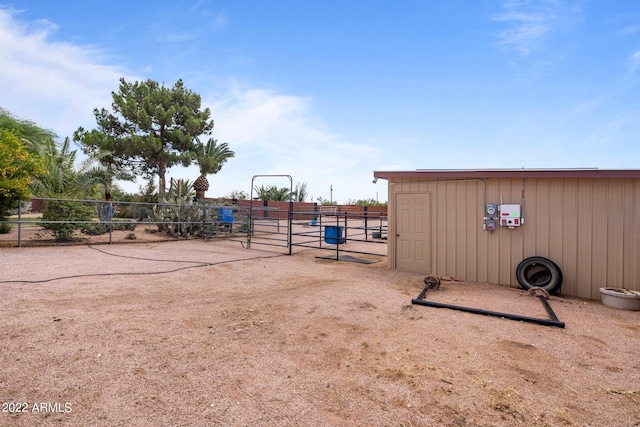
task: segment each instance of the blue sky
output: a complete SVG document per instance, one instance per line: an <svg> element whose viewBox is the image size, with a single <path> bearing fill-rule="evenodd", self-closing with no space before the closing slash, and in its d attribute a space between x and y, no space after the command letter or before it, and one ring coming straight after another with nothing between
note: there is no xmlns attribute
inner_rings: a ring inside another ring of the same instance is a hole
<svg viewBox="0 0 640 427"><path fill-rule="evenodd" d="M225 196L235 189L249 192L253 175L284 174L307 184L310 195L340 202L366 198L387 199L386 182L372 183L374 170L481 168L586 168L637 169L640 165L640 6L636 1L583 0L425 1L254 1L230 0L91 2L37 0L0 2L0 107L56 132L60 137L70 136L77 127L95 128L94 108L109 107L120 76L130 80L152 79L170 86L182 78L188 88L200 94L216 123L213 136L237 153L216 176L209 176L208 197ZM168 176L194 180L199 174L196 167L170 169ZM257 184L286 186L286 179L260 179Z"/></svg>

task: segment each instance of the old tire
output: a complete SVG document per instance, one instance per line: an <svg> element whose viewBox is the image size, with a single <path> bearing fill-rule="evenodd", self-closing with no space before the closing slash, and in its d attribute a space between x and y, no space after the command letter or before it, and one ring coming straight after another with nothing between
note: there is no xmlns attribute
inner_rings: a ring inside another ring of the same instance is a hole
<svg viewBox="0 0 640 427"><path fill-rule="evenodd" d="M518 282L523 289L540 288L544 289L550 293L555 293L560 289L563 279L561 269L552 261L543 257L529 257L522 261L518 266L516 272L516 277Z"/></svg>

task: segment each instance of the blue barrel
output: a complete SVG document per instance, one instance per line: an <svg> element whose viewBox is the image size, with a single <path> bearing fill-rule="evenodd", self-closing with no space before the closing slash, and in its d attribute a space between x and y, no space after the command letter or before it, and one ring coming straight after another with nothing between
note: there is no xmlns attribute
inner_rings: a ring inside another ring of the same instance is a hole
<svg viewBox="0 0 640 427"><path fill-rule="evenodd" d="M220 220L221 222L228 223L232 223L234 222L233 209L231 208L220 208L219 210Z"/></svg>
<svg viewBox="0 0 640 427"><path fill-rule="evenodd" d="M342 237L343 227L337 226L325 226L325 230L324 237L326 244L342 244L346 242L346 239Z"/></svg>

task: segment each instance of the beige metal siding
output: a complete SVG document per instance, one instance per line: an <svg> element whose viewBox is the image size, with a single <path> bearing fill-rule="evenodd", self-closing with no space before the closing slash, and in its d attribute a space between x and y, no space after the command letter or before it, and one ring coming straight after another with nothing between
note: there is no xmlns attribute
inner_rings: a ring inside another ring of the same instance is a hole
<svg viewBox="0 0 640 427"><path fill-rule="evenodd" d="M590 264L593 254L593 242L592 235L594 227L593 222L594 217L592 196L593 196L591 181L579 181L578 186L578 198L577 202L578 210L577 220L578 232L578 238L575 244L577 255L576 269L573 283L575 290L572 295L586 297L591 297L590 284L592 280L592 274ZM568 250L572 250L571 243L569 243ZM589 284L588 288L585 284Z"/></svg>
<svg viewBox="0 0 640 427"><path fill-rule="evenodd" d="M578 237L579 233L578 226L578 180L574 179L568 179L564 181L561 201L563 206L561 223L562 225L560 237L562 241L561 253L557 255L563 260L562 273L569 277L577 277L578 243ZM576 280L571 281L567 280L562 284L562 292L571 295L576 295Z"/></svg>
<svg viewBox="0 0 640 427"><path fill-rule="evenodd" d="M514 270L523 259L530 256L548 257L559 265L563 273L562 294L594 299L599 299L599 288L603 286L618 287L640 290L640 181L633 179L597 179L579 178L567 179L545 178L494 178L486 179L408 181L389 179L389 200L391 206L398 193L431 192L432 207L431 270L424 273L455 276L472 281L499 283L518 286ZM523 225L514 229L499 227L493 233L482 229L485 203L502 203L522 204ZM393 256L395 248L391 232L390 259L394 268ZM394 227L391 217L390 228Z"/></svg>

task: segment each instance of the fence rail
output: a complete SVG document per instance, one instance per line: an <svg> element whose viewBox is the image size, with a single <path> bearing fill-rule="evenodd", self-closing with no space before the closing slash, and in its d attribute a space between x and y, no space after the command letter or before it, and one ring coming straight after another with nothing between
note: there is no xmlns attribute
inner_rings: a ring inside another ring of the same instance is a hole
<svg viewBox="0 0 640 427"><path fill-rule="evenodd" d="M366 243L376 245L380 244L387 245L387 217L385 212L369 212L365 209L364 211L320 211L313 213L298 213L302 216L306 216L308 219L295 223L303 227L293 227L291 239L291 245L296 247L325 249L335 251L338 260L340 252L373 255L386 255L386 251L374 251L371 245L366 245L364 250L360 244L356 250L349 243Z"/></svg>
<svg viewBox="0 0 640 427"><path fill-rule="evenodd" d="M340 252L385 255L386 251L370 250L371 246L367 246L363 249L350 243L361 242L376 244L386 244L387 224L386 212L374 211L369 213L366 207L352 210L342 209L310 209L305 205L301 211L292 211L290 203L284 203L280 206L220 205L212 205L205 202L185 204L56 199L34 199L28 204L21 204L8 220L0 222L0 230L9 231L0 235L0 246L13 247L73 244L125 243L161 241L187 239L201 239L205 241L222 238L239 241L248 248L255 246L271 247L292 254L293 248L305 248L335 250L338 257Z"/></svg>
<svg viewBox="0 0 640 427"><path fill-rule="evenodd" d="M0 229L7 232L0 234L0 246L40 246L45 245L128 242L139 241L155 241L197 238L208 240L221 237L245 240L248 228L248 215L246 211L235 206L219 206L200 204L182 204L56 199L34 199L30 204L21 204L7 220L0 222Z"/></svg>

